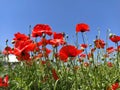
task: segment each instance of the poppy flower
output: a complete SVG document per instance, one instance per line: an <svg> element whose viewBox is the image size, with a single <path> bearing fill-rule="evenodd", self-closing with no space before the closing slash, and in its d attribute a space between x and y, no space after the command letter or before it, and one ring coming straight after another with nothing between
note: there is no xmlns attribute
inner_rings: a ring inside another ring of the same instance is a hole
<svg viewBox="0 0 120 90"><path fill-rule="evenodd" d="M117 90L119 87L120 89L120 87L118 82L117 82L113 84L112 85L112 90Z"/></svg>
<svg viewBox="0 0 120 90"><path fill-rule="evenodd" d="M112 62L107 62L107 66L109 67L113 67L113 66Z"/></svg>
<svg viewBox="0 0 120 90"><path fill-rule="evenodd" d="M80 47L84 49L88 47L88 45L86 44L80 44Z"/></svg>
<svg viewBox="0 0 120 90"><path fill-rule="evenodd" d="M9 76L7 75L3 78L0 77L0 87L8 87L9 83L8 85Z"/></svg>
<svg viewBox="0 0 120 90"><path fill-rule="evenodd" d="M12 43L14 44L13 53L11 54L14 54L17 58L19 60L25 60L30 61L31 60L30 55L30 53L28 52L33 51L37 51L38 49L38 47L36 43L34 43L34 41L29 38L29 37L24 34L22 34L18 32L18 33L15 34L15 38L12 39L16 42Z"/></svg>
<svg viewBox="0 0 120 90"><path fill-rule="evenodd" d="M54 79L54 80L58 80L59 78L57 74L55 69L52 69L52 75Z"/></svg>
<svg viewBox="0 0 120 90"><path fill-rule="evenodd" d="M109 54L115 51L114 47L108 47L106 50L108 54Z"/></svg>
<svg viewBox="0 0 120 90"><path fill-rule="evenodd" d="M29 39L29 37L27 35L23 34L20 33L20 32L16 32L18 33L14 34L15 38L12 39L16 41L19 40L23 40L24 41Z"/></svg>
<svg viewBox="0 0 120 90"><path fill-rule="evenodd" d="M109 39L113 42L118 43L120 40L120 36L114 35L110 35Z"/></svg>
<svg viewBox="0 0 120 90"><path fill-rule="evenodd" d="M27 40L25 41L20 41L15 44L14 48L16 48L20 50L21 51L25 50L26 52L33 51L34 51L37 46L38 45L31 40Z"/></svg>
<svg viewBox="0 0 120 90"><path fill-rule="evenodd" d="M49 44L57 47L57 46L61 45L65 45L67 43L62 39L50 39L49 42Z"/></svg>
<svg viewBox="0 0 120 90"><path fill-rule="evenodd" d="M18 60L22 61L23 60L30 61L31 60L30 55L28 52L24 51L20 51L19 49L15 48L14 50L14 54Z"/></svg>
<svg viewBox="0 0 120 90"><path fill-rule="evenodd" d="M59 46L60 44L63 45L67 43L65 42L63 33L58 33L54 32L53 35L53 39L51 39L49 40L49 44L53 45L54 46Z"/></svg>
<svg viewBox="0 0 120 90"><path fill-rule="evenodd" d="M40 38L43 34L43 33L48 35L51 36L52 34L52 30L50 26L46 24L38 24L36 25L35 25L32 31L32 37L36 37L40 36Z"/></svg>
<svg viewBox="0 0 120 90"><path fill-rule="evenodd" d="M29 61L30 60L30 56L29 52L32 51L36 50L37 45L30 40L26 40L28 41L19 41L15 46L13 50L14 54L17 58L19 60L25 60Z"/></svg>
<svg viewBox="0 0 120 90"><path fill-rule="evenodd" d="M91 50L91 53L94 53L96 49L97 48L91 48L90 52Z"/></svg>
<svg viewBox="0 0 120 90"><path fill-rule="evenodd" d="M81 59L82 58L86 58L86 54L80 54Z"/></svg>
<svg viewBox="0 0 120 90"><path fill-rule="evenodd" d="M64 39L64 37L63 33L58 33L54 32L53 35L53 39Z"/></svg>
<svg viewBox="0 0 120 90"><path fill-rule="evenodd" d="M3 53L4 55L13 54L13 51L11 47L8 46L4 48L6 49L3 50Z"/></svg>
<svg viewBox="0 0 120 90"><path fill-rule="evenodd" d="M89 31L89 26L88 25L84 23L79 23L81 24L77 24L76 26L76 30L77 34L79 32L84 32Z"/></svg>
<svg viewBox="0 0 120 90"><path fill-rule="evenodd" d="M99 48L104 48L105 44L105 42L103 40L99 39L98 39L94 41L94 43L96 47L96 48L101 49Z"/></svg>
<svg viewBox="0 0 120 90"><path fill-rule="evenodd" d="M42 46L40 45L45 46L49 43L49 42L50 41L45 38L43 38L38 42L38 46Z"/></svg>
<svg viewBox="0 0 120 90"><path fill-rule="evenodd" d="M59 54L61 60L66 61L68 60L65 60L69 57L75 57L84 51L82 50L78 50L75 46L71 45L68 45L64 46L60 49Z"/></svg>

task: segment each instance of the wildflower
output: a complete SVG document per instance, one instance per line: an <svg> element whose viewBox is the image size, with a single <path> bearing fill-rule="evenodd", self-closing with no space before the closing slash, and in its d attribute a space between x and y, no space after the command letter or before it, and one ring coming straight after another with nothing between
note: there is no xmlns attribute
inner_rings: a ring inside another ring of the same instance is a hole
<svg viewBox="0 0 120 90"><path fill-rule="evenodd" d="M3 50L3 54L6 55L14 53L13 52L12 48L8 46L4 48L6 49Z"/></svg>
<svg viewBox="0 0 120 90"><path fill-rule="evenodd" d="M23 60L30 61L31 60L30 55L29 53L24 50L22 51L18 50L20 49L15 48L14 50L14 54L17 58L19 60Z"/></svg>
<svg viewBox="0 0 120 90"><path fill-rule="evenodd" d="M97 49L95 48L91 48L91 53L95 53L93 52Z"/></svg>
<svg viewBox="0 0 120 90"><path fill-rule="evenodd" d="M52 34L52 30L50 26L46 24L38 24L36 25L35 25L32 31L32 37L36 37L40 36L40 38L43 34L43 33L48 35L51 36Z"/></svg>
<svg viewBox="0 0 120 90"><path fill-rule="evenodd" d="M120 36L114 35L110 35L109 39L113 42L118 43L120 40Z"/></svg>
<svg viewBox="0 0 120 90"><path fill-rule="evenodd" d="M86 58L86 54L80 54L81 59L82 58Z"/></svg>
<svg viewBox="0 0 120 90"><path fill-rule="evenodd" d="M108 53L109 54L115 51L114 47L108 47L106 50Z"/></svg>
<svg viewBox="0 0 120 90"><path fill-rule="evenodd" d="M113 84L112 85L112 90L117 90L119 87L120 89L120 87L118 82L117 82Z"/></svg>
<svg viewBox="0 0 120 90"><path fill-rule="evenodd" d="M59 44L63 45L67 42L65 42L63 33L58 33L54 32L53 35L53 39L51 39L49 40L49 44L56 46L60 45Z"/></svg>
<svg viewBox="0 0 120 90"><path fill-rule="evenodd" d="M76 30L77 34L79 32L84 32L89 31L89 26L88 25L84 23L79 23L81 24L77 24L76 26Z"/></svg>
<svg viewBox="0 0 120 90"><path fill-rule="evenodd" d="M113 67L113 66L112 62L107 62L107 66L109 67Z"/></svg>
<svg viewBox="0 0 120 90"><path fill-rule="evenodd" d="M64 61L65 59L65 62L67 58L70 57L75 57L84 51L82 50L78 50L75 46L71 45L65 45L67 46L63 46L60 50L59 53L60 59Z"/></svg>
<svg viewBox="0 0 120 90"><path fill-rule="evenodd" d="M49 43L49 42L50 41L45 38L43 38L38 42L38 46L42 46L40 45L45 46Z"/></svg>
<svg viewBox="0 0 120 90"><path fill-rule="evenodd" d="M96 39L94 42L94 43L96 47L96 48L101 49L99 48L104 48L105 44L105 42L104 41L100 39Z"/></svg>
<svg viewBox="0 0 120 90"><path fill-rule="evenodd" d="M9 84L8 83L9 76L7 75L3 78L0 77L0 87L8 87Z"/></svg>
<svg viewBox="0 0 120 90"><path fill-rule="evenodd" d="M55 69L52 69L52 73L54 80L58 80L59 78L57 74Z"/></svg>
<svg viewBox="0 0 120 90"><path fill-rule="evenodd" d="M31 51L38 50L37 46L38 45L31 40L30 39L23 41L24 40L20 40L15 43L14 44L13 54L17 57L18 60L25 60L29 61L30 60L30 56L29 52Z"/></svg>
<svg viewBox="0 0 120 90"><path fill-rule="evenodd" d="M85 49L86 48L89 46L86 44L80 44L81 48Z"/></svg>
<svg viewBox="0 0 120 90"><path fill-rule="evenodd" d="M53 38L56 39L64 39L64 37L63 33L58 33L54 32L53 34Z"/></svg>
<svg viewBox="0 0 120 90"><path fill-rule="evenodd" d="M20 32L16 32L18 33L14 34L15 38L12 39L15 41L19 41L20 40L25 41L29 39L29 37L27 35L23 34L20 33Z"/></svg>

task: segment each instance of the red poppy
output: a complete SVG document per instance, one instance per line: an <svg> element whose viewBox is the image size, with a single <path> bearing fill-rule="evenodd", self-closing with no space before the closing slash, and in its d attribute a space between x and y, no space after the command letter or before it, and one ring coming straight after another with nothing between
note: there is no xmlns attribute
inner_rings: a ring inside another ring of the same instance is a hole
<svg viewBox="0 0 120 90"><path fill-rule="evenodd" d="M50 26L46 24L39 24L35 25L35 26L32 31L32 37L36 37L40 36L40 37L44 34L42 33L49 35L49 36L52 35L52 30Z"/></svg>
<svg viewBox="0 0 120 90"><path fill-rule="evenodd" d="M53 35L53 39L64 39L64 37L63 33L58 33L54 32Z"/></svg>
<svg viewBox="0 0 120 90"><path fill-rule="evenodd" d="M49 43L49 42L50 41L45 38L43 38L38 42L38 46L42 46L40 45L45 46Z"/></svg>
<svg viewBox="0 0 120 90"><path fill-rule="evenodd" d="M19 40L23 40L24 41L29 39L29 37L27 35L23 34L22 34L19 32L13 35L16 37L12 39L16 41Z"/></svg>
<svg viewBox="0 0 120 90"><path fill-rule="evenodd" d="M114 35L110 35L109 39L113 42L118 43L120 40L120 36Z"/></svg>
<svg viewBox="0 0 120 90"><path fill-rule="evenodd" d="M15 48L14 50L14 54L17 58L19 60L23 60L30 61L31 60L30 55L28 52L24 51L20 51L19 49Z"/></svg>
<svg viewBox="0 0 120 90"><path fill-rule="evenodd" d="M115 51L114 47L108 47L106 50L108 53L109 54Z"/></svg>
<svg viewBox="0 0 120 90"><path fill-rule="evenodd" d="M65 45L66 43L64 40L60 39L50 39L49 42L49 44L54 46Z"/></svg>
<svg viewBox="0 0 120 90"><path fill-rule="evenodd" d="M112 90L117 90L119 87L120 89L120 87L118 82L117 82L113 84L112 85Z"/></svg>
<svg viewBox="0 0 120 90"><path fill-rule="evenodd" d="M97 49L95 48L91 48L90 52L91 50L91 53L95 53L93 52Z"/></svg>
<svg viewBox="0 0 120 90"><path fill-rule="evenodd" d="M88 25L84 23L79 23L81 24L77 24L76 27L76 32L84 32L89 31L89 26Z"/></svg>
<svg viewBox="0 0 120 90"><path fill-rule="evenodd" d="M107 62L107 66L109 67L113 67L113 66L112 62Z"/></svg>
<svg viewBox="0 0 120 90"><path fill-rule="evenodd" d="M3 78L0 77L0 87L8 87L9 83L8 85L9 76L7 75Z"/></svg>
<svg viewBox="0 0 120 90"><path fill-rule="evenodd" d="M56 46L59 46L60 44L63 45L67 43L65 42L63 33L58 33L54 32L53 35L53 39L51 39L49 40L49 44Z"/></svg>
<svg viewBox="0 0 120 90"><path fill-rule="evenodd" d="M29 52L32 51L36 50L37 45L36 44L31 41L33 40L29 40L25 41L21 41L17 42L17 45L16 43L14 48L13 52L14 50L14 55L16 55L18 60L30 60L30 56Z"/></svg>
<svg viewBox="0 0 120 90"><path fill-rule="evenodd" d="M6 49L3 50L3 53L4 55L13 54L13 51L11 47L8 46L4 48Z"/></svg>
<svg viewBox="0 0 120 90"><path fill-rule="evenodd" d="M81 59L82 58L86 58L86 54L80 54Z"/></svg>
<svg viewBox="0 0 120 90"><path fill-rule="evenodd" d="M60 52L59 55L60 59L64 62L65 62L69 61L67 60L68 56L64 53Z"/></svg>
<svg viewBox="0 0 120 90"><path fill-rule="evenodd" d="M25 41L20 41L16 43L15 44L15 48L19 49L21 51L25 50L26 52L33 51L34 51L37 46L38 45L31 40L27 40Z"/></svg>
<svg viewBox="0 0 120 90"><path fill-rule="evenodd" d="M17 32L14 36L16 37L12 39L16 42L12 43L14 44L14 48L12 50L12 54L14 54L17 58L19 60L27 60L27 61L31 60L29 52L32 51L37 51L38 49L36 42L35 44L34 41L29 38L29 37L24 34L22 34L18 32L18 34ZM11 50L10 48L9 52Z"/></svg>
<svg viewBox="0 0 120 90"><path fill-rule="evenodd" d="M65 59L65 62L67 58L70 57L75 57L79 54L83 52L83 50L78 50L75 46L71 45L65 45L67 46L63 46L60 50L59 53L60 59L64 61Z"/></svg>
<svg viewBox="0 0 120 90"><path fill-rule="evenodd" d="M52 73L54 80L58 80L59 78L57 74L55 69L52 69Z"/></svg>
<svg viewBox="0 0 120 90"><path fill-rule="evenodd" d="M99 48L104 48L105 44L105 42L103 40L99 39L98 39L94 41L94 43L96 47L96 48L101 49Z"/></svg>
<svg viewBox="0 0 120 90"><path fill-rule="evenodd" d="M80 44L80 47L84 49L88 47L88 45L86 44Z"/></svg>

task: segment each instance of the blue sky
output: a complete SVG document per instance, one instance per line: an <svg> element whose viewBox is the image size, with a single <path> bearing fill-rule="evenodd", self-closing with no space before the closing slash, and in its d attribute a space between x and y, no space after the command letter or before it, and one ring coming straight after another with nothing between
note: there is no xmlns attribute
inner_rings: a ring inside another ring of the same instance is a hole
<svg viewBox="0 0 120 90"><path fill-rule="evenodd" d="M0 49L3 49L5 46L5 40L8 39L10 44L13 37L14 37L14 33L19 32L27 34L29 33L29 25L33 26L39 23L48 24L52 27L53 31L60 32L66 32L69 36L69 41L71 42L75 41L73 39L75 35L75 27L77 23L81 23L82 22L87 23L90 27L90 32L87 32L87 36L89 41L89 43L93 43L92 41L94 40L96 35L99 27L101 31L101 36L99 36L103 39L105 39L107 29L110 28L112 33L114 33L118 35L120 35L120 0L0 0ZM81 37L79 34L79 41L82 42Z"/></svg>

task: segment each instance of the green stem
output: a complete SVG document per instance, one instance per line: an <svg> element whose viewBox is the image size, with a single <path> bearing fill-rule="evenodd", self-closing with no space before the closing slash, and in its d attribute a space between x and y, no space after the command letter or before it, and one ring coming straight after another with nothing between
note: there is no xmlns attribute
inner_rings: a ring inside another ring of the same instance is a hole
<svg viewBox="0 0 120 90"><path fill-rule="evenodd" d="M78 46L78 33L76 33L76 46L78 49L79 44Z"/></svg>
<svg viewBox="0 0 120 90"><path fill-rule="evenodd" d="M81 35L82 34L83 43L86 44L85 41L84 37L84 33L82 31ZM88 60L88 55L86 47L85 49L85 53L87 57Z"/></svg>

